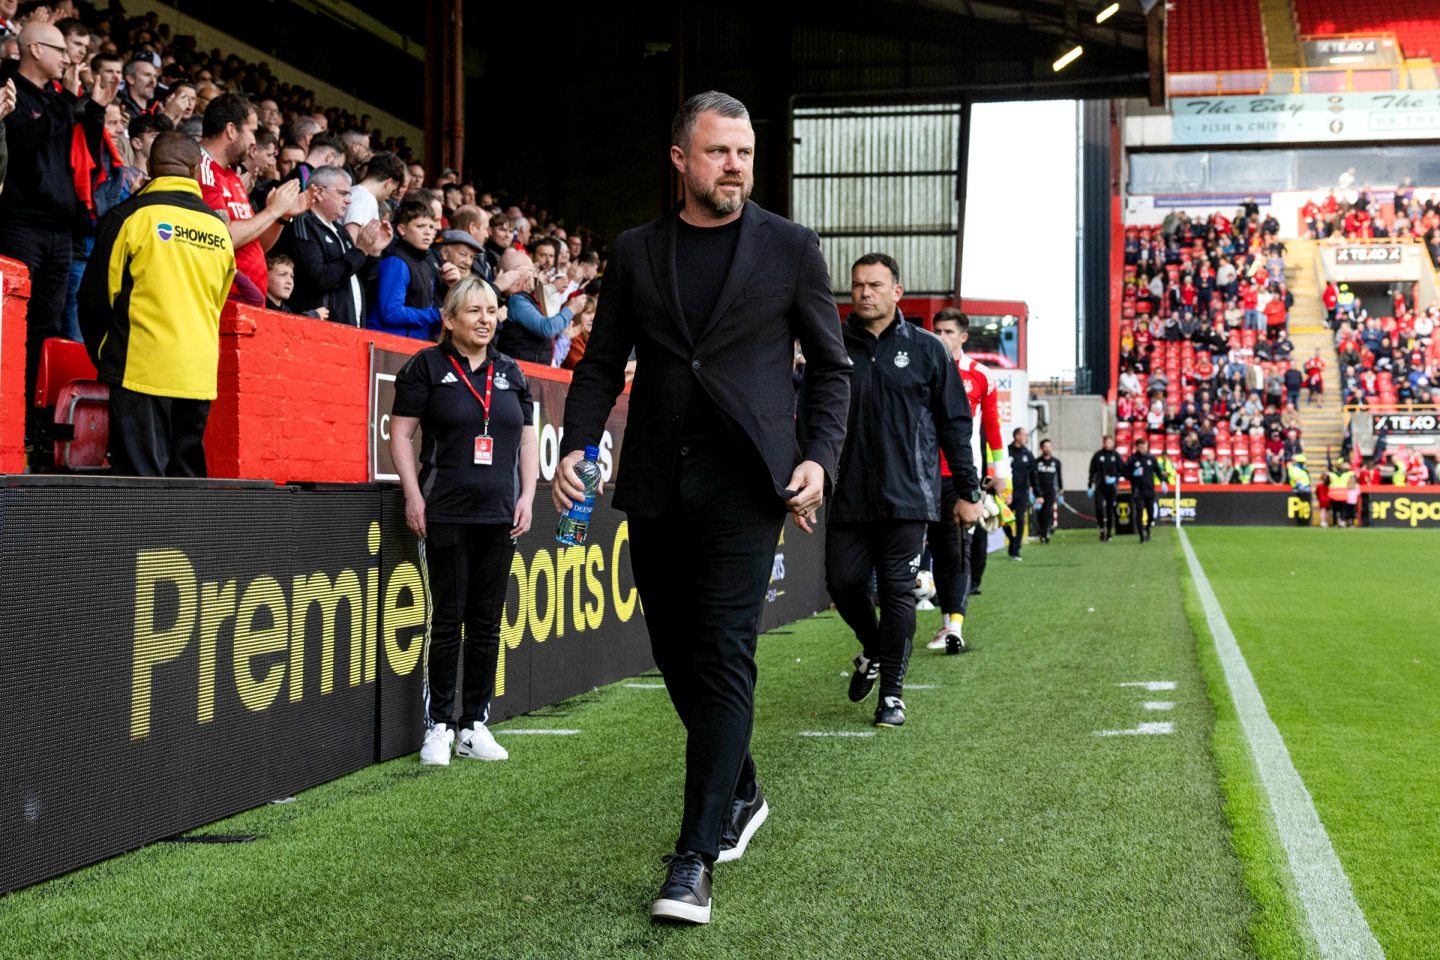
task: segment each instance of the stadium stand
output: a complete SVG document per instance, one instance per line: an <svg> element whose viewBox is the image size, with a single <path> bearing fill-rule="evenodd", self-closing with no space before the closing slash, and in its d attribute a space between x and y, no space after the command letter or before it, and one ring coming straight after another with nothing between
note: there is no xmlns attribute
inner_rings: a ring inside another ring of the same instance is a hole
<svg viewBox="0 0 1440 960"><path fill-rule="evenodd" d="M1119 381L1115 411L1117 450L1128 451L1137 436L1147 436L1151 448L1176 463L1183 483L1289 482L1289 467L1304 450L1297 410L1300 384L1288 332L1287 309L1293 301L1285 282L1284 249L1276 236L1279 224L1248 204L1231 219L1219 214L1195 222L1182 212L1172 214L1160 225L1126 227L1122 309L1119 333Z"/></svg>
<svg viewBox="0 0 1440 960"><path fill-rule="evenodd" d="M1175 0L1170 4L1167 45L1168 68L1173 73L1227 71L1264 71L1268 64L1265 33L1257 0Z"/></svg>
<svg viewBox="0 0 1440 960"><path fill-rule="evenodd" d="M378 219L390 220L403 198L417 198L432 206L440 230L453 225L450 253L430 250L436 269L451 261L506 286L502 293L532 295L548 318L558 314L568 298L595 279L599 266L593 238L561 227L559 219L526 198L505 199L448 169L428 180L406 136L385 135L370 126L370 117L318 102L314 90L280 79L266 62L251 61L221 49L204 49L195 36L174 32L154 11L128 17L119 3L99 8L66 0L53 5L21 4L13 29L50 23L67 39L72 61L84 63L79 80L83 97L101 100L99 55L117 56L127 68L102 130L77 123L75 144L87 146L90 162L62 174L75 182L77 211L88 209L89 217L76 217L74 286L84 268L83 254L105 209L126 198L145 182L148 151L156 135L174 125L198 138L200 120L208 103L223 94L239 94L255 105L260 142L235 166L257 212L263 207L266 195L326 133L342 136L339 160L357 185L378 156L389 154L404 162L387 166L400 180L393 192L378 199ZM106 464L107 394L77 337L79 328L67 322L57 327L72 339L53 337L40 344L34 391L26 399L29 469L94 470ZM594 284L582 313L570 300L567 326L553 339L559 346L552 366L572 366L583 353L599 287ZM512 246L539 259L497 276L498 255ZM373 270L361 271L362 296L373 296ZM14 37L0 26L0 41L15 51ZM373 199L355 229L377 215ZM437 301L450 284L437 279ZM477 256L449 256L462 246ZM69 161L74 166L81 146L74 146ZM234 324L231 308L224 323Z"/></svg>
<svg viewBox="0 0 1440 960"><path fill-rule="evenodd" d="M1432 57L1440 50L1440 11L1432 0L1390 0L1384 3L1357 3L1346 0L1292 0L1298 30L1301 36L1351 34L1394 34L1406 58Z"/></svg>

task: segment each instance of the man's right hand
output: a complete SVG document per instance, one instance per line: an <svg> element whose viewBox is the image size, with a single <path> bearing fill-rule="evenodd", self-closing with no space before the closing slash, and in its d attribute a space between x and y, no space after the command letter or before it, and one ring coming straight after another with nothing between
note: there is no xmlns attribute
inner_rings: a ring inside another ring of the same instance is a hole
<svg viewBox="0 0 1440 960"><path fill-rule="evenodd" d="M0 119L2 119L15 109L17 102L17 92L13 80L7 80L3 87L0 87Z"/></svg>
<svg viewBox="0 0 1440 960"><path fill-rule="evenodd" d="M954 511L957 524L964 528L977 522L983 518L984 508L982 503L976 503L962 499L956 503Z"/></svg>
<svg viewBox="0 0 1440 960"><path fill-rule="evenodd" d="M586 496L584 485L575 473L574 468L584 457L583 451L577 450L566 455L557 466L552 483L552 498L559 514L571 509L575 502L583 501ZM602 479L596 493L603 493L604 483Z"/></svg>
<svg viewBox="0 0 1440 960"><path fill-rule="evenodd" d="M299 180L289 180L281 184L272 190L266 200L265 208L267 212L272 212L279 216L283 216L288 209L294 204L301 191Z"/></svg>

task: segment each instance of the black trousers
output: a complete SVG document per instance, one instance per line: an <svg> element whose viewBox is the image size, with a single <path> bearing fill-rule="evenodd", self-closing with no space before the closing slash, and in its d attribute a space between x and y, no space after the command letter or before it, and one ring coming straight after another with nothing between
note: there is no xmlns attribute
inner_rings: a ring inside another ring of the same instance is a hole
<svg viewBox="0 0 1440 960"><path fill-rule="evenodd" d="M954 509L959 497L952 477L942 476L940 481L939 520L926 526L926 539L932 555L937 604L944 613L962 613L966 594L965 569L969 544L968 531L963 535L955 520Z"/></svg>
<svg viewBox="0 0 1440 960"><path fill-rule="evenodd" d="M427 523L427 538L421 545L432 603L431 626L425 661L424 691L427 727L437 724L456 725L461 729L488 721L490 702L494 694L502 612L515 547L509 525ZM462 650L463 627L463 676L457 725L455 691Z"/></svg>
<svg viewBox="0 0 1440 960"><path fill-rule="evenodd" d="M1057 498L1057 491L1052 489L1047 491L1042 488L1039 492L1035 510L1037 518L1039 536L1047 541L1050 536L1055 522L1055 514Z"/></svg>
<svg viewBox="0 0 1440 960"><path fill-rule="evenodd" d="M911 650L916 618L916 600L913 591L926 525L925 521L885 520L850 523L829 523L827 530L826 555L826 586L840 616L855 633L867 659L878 659L880 667L880 696L901 696ZM871 597L872 574L878 589L878 598ZM881 612L877 621L876 599Z"/></svg>
<svg viewBox="0 0 1440 960"><path fill-rule="evenodd" d="M1031 508L1029 490L1021 490L1014 491L1009 505L1015 517L1013 525L1005 527L1008 544L1008 552L1011 557L1020 557L1028 525L1029 516Z"/></svg>
<svg viewBox="0 0 1440 960"><path fill-rule="evenodd" d="M22 225L0 223L0 254L25 264L30 273L31 289L27 312L25 387L27 400L33 398L42 345L46 339L60 335L73 249L73 240L69 230L54 230ZM38 409L27 401L25 437L33 441L39 428Z"/></svg>
<svg viewBox="0 0 1440 960"><path fill-rule="evenodd" d="M733 441L686 438L665 512L657 518L630 518L632 568L643 605L654 658L687 734L684 806L676 852L693 852L714 861L733 797L751 795L756 775L749 749L754 717L755 655L758 629L785 510L757 456L737 456Z"/></svg>
<svg viewBox="0 0 1440 960"><path fill-rule="evenodd" d="M1108 540L1113 536L1117 525L1118 485L1105 483L1103 479L1095 487L1094 503L1097 525L1104 538Z"/></svg>
<svg viewBox="0 0 1440 960"><path fill-rule="evenodd" d="M1136 493L1132 487L1131 509L1132 526L1135 532L1140 535L1142 539L1148 539L1153 526L1157 505L1157 499L1153 492L1147 496L1142 493Z"/></svg>
<svg viewBox="0 0 1440 960"><path fill-rule="evenodd" d="M113 472L119 475L149 477L207 477L207 470L203 442L211 401L162 397L133 391L111 384L109 403L109 434L110 460Z"/></svg>

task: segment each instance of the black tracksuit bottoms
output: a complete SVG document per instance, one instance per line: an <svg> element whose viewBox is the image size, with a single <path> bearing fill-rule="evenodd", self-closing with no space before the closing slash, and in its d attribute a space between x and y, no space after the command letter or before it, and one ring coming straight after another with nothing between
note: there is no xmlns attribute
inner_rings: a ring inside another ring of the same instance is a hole
<svg viewBox="0 0 1440 960"><path fill-rule="evenodd" d="M733 441L685 438L666 510L658 517L630 517L632 569L643 605L654 658L686 732L684 806L676 852L694 852L713 862L735 796L750 797L757 774L749 750L754 717L755 655L757 635L786 508L756 456L738 456Z"/></svg>
<svg viewBox="0 0 1440 960"><path fill-rule="evenodd" d="M1106 539L1112 537L1117 528L1118 491L1117 484L1107 483L1102 479L1095 487L1094 507L1095 505L1097 526Z"/></svg>
<svg viewBox="0 0 1440 960"><path fill-rule="evenodd" d="M427 573L432 608L431 629L425 660L424 690L427 727L437 724L453 725L460 729L487 722L496 679L502 613L515 547L508 524L469 524L427 523L427 538L421 544L421 554ZM463 672L458 723L455 717L455 686L460 673L463 628Z"/></svg>
<svg viewBox="0 0 1440 960"><path fill-rule="evenodd" d="M137 392L111 383L109 397L109 451L112 470L117 475L147 477L207 477L207 465L203 443L211 401L164 397Z"/></svg>
<svg viewBox="0 0 1440 960"><path fill-rule="evenodd" d="M831 522L827 528L826 557L826 586L840 616L856 634L866 658L880 660L880 697L901 695L911 650L916 618L916 600L913 589L922 551L926 522L918 520L883 520L860 522ZM870 590L872 574L878 587L878 598L872 596ZM876 599L881 613L876 617Z"/></svg>
<svg viewBox="0 0 1440 960"><path fill-rule="evenodd" d="M1152 492L1147 496L1142 493L1135 492L1133 486L1130 506L1133 530L1143 538L1148 539L1150 531L1154 524L1155 515L1157 510L1157 496Z"/></svg>
<svg viewBox="0 0 1440 960"><path fill-rule="evenodd" d="M944 613L963 613L967 583L965 570L970 544L968 529L963 536L955 520L954 509L959 498L952 477L942 476L940 483L939 521L926 524L926 539L932 555L937 604Z"/></svg>
<svg viewBox="0 0 1440 960"><path fill-rule="evenodd" d="M1037 493L1037 501L1035 509L1039 536L1043 539L1048 539L1055 524L1055 514L1057 499L1057 492L1054 488L1048 489L1041 487Z"/></svg>

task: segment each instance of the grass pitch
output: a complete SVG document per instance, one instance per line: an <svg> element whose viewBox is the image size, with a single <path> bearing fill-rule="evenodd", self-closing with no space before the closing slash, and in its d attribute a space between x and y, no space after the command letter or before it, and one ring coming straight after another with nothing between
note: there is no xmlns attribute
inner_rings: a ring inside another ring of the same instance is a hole
<svg viewBox="0 0 1440 960"><path fill-rule="evenodd" d="M682 733L664 690L614 685L496 728L578 728L578 736L506 736L511 761L420 771L413 757L391 762L196 832L260 834L246 845L159 844L0 899L0 957L631 958L1206 958L1306 956L1275 841L1214 668L1188 622L1170 533L1145 546L1076 532L1026 549L1024 564L994 556L966 628L974 652L955 658L916 649L904 729L876 731L869 723L875 700L852 706L844 695L853 639L832 613L763 636L754 752L773 812L742 861L716 868L714 923L698 930L652 927L645 913L679 822ZM1424 876L1434 876L1434 769L1414 770L1415 751L1434 741L1435 708L1405 713L1407 743L1391 743L1388 724L1398 698L1419 694L1427 655L1419 628L1382 674L1351 691L1381 647L1339 632L1329 641L1238 615L1252 605L1241 562L1265 558L1273 596L1290 586L1285 551L1355 550L1371 532L1194 530L1192 537L1261 686L1381 942L1397 956L1424 948ZM1428 812L1429 860L1417 857L1393 875L1393 845ZM1096 735L1145 723L1171 723L1173 733ZM1316 630L1326 617L1296 599L1294 611ZM1371 610L1346 589L1336 599L1358 617ZM804 731L874 733L866 737L801 737ZM921 644L939 622L932 613L921 617ZM1323 651L1346 658L1315 673ZM1292 678L1299 648L1308 673Z"/></svg>

